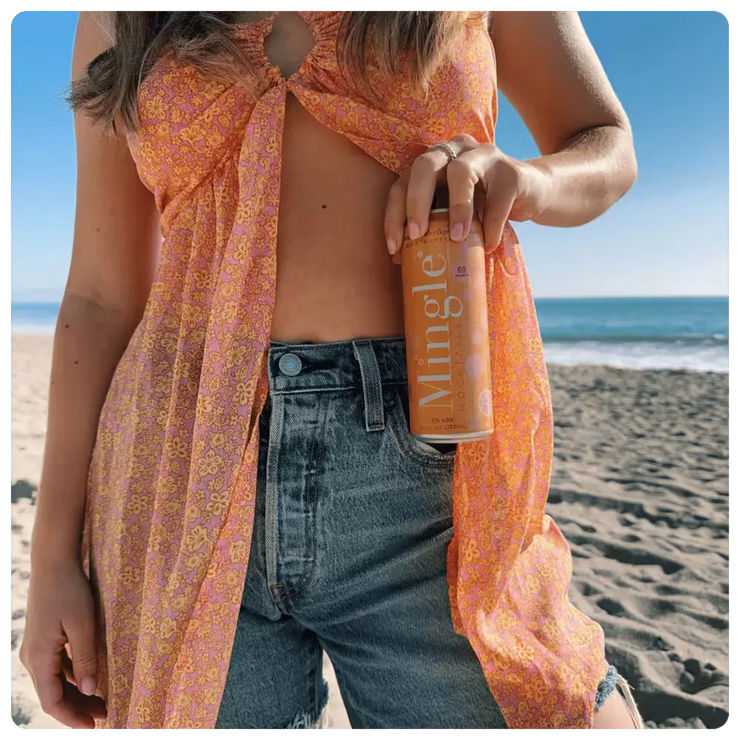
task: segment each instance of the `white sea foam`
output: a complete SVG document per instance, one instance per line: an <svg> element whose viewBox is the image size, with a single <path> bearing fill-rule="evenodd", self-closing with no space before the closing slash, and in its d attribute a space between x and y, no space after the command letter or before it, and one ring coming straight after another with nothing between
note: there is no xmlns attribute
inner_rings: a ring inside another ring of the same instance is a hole
<svg viewBox="0 0 740 740"><path fill-rule="evenodd" d="M605 343L588 341L569 343L545 343L545 356L548 363L563 365L604 365L629 369L681 369L698 371L727 373L729 369L729 354L727 345L701 346L678 346L667 343L638 342L634 343Z"/></svg>

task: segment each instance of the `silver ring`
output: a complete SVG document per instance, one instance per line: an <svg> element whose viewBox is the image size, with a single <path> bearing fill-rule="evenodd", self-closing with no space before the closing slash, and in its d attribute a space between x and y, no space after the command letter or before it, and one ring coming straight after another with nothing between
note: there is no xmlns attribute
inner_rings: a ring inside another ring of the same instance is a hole
<svg viewBox="0 0 740 740"><path fill-rule="evenodd" d="M428 148L428 151L439 150L443 151L447 156L449 162L456 159L457 155L453 149L448 143L444 142L440 142L434 144Z"/></svg>

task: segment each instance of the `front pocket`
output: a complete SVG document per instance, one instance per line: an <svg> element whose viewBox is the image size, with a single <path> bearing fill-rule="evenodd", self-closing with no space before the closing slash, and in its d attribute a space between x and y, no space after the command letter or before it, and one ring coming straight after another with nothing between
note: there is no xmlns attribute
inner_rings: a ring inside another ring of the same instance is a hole
<svg viewBox="0 0 740 740"><path fill-rule="evenodd" d="M386 393L386 397L389 401L388 416L388 425L403 455L417 463L434 467L453 468L456 453L457 445L444 444L444 448L453 448L442 451L425 442L418 440L410 431L408 407L408 397L405 391L395 387Z"/></svg>

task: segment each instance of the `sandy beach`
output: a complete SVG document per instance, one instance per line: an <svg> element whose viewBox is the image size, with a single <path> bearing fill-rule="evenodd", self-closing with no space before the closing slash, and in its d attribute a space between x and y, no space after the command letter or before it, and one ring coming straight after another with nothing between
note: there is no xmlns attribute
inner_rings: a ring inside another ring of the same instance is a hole
<svg viewBox="0 0 740 740"><path fill-rule="evenodd" d="M634 687L637 702L650 727L721 727L728 715L728 375L679 371L638 371L586 366L569 367L551 366L550 370L556 426L555 461L548 509L572 545L574 573L571 597L579 608L602 625L607 638L607 656ZM29 677L17 658L25 621L25 602L30 572L29 547L44 440L51 337L14 335L12 341L11 583L12 597L12 715L17 724L30 728L62 727L40 710ZM331 727L349 727L330 668L331 697L327 723Z"/></svg>

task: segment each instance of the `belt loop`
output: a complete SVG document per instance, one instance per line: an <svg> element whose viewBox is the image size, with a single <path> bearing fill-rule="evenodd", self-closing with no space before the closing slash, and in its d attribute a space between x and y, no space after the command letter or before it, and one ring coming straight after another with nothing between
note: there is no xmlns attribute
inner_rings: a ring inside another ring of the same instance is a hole
<svg viewBox="0 0 740 740"><path fill-rule="evenodd" d="M362 380L365 410L366 431L382 431L385 427L384 408L381 378L377 359L370 340L353 340L353 350L359 364Z"/></svg>

